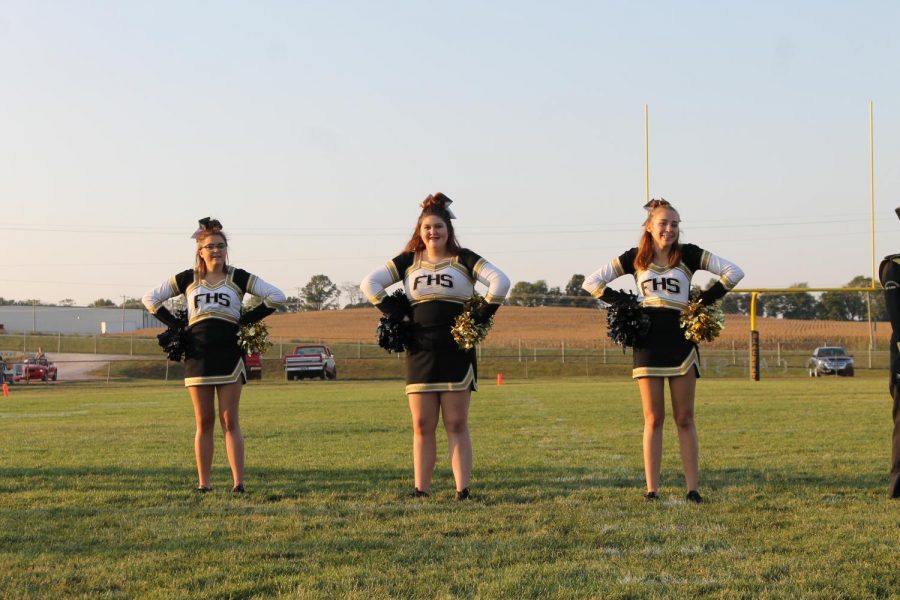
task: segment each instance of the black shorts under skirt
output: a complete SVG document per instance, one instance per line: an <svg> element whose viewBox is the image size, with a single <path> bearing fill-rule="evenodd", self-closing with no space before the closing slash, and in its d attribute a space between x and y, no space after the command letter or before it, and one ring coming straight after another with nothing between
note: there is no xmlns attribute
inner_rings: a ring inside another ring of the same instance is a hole
<svg viewBox="0 0 900 600"><path fill-rule="evenodd" d="M189 328L191 336L191 348L185 358L185 386L212 385L223 385L238 382L246 383L246 372L242 353L237 343L237 338L239 329L237 325L217 318L210 318L195 324Z"/></svg>
<svg viewBox="0 0 900 600"><path fill-rule="evenodd" d="M684 332L679 323L680 311L662 308L643 309L650 318L651 324L649 331L642 341L642 347L633 351L633 378L650 377L672 377L685 375L692 367L700 378L699 355L696 344L684 337Z"/></svg>
<svg viewBox="0 0 900 600"><path fill-rule="evenodd" d="M460 349L451 335L449 324L431 327L417 326L409 349L406 354L406 394L457 391L477 391L477 366L475 349L465 350Z"/></svg>

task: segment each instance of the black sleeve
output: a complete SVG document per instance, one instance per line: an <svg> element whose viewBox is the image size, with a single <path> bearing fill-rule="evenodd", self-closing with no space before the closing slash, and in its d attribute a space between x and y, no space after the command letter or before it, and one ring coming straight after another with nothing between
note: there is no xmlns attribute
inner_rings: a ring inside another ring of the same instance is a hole
<svg viewBox="0 0 900 600"><path fill-rule="evenodd" d="M879 270L880 279L884 289L886 307L892 328L895 334L900 334L900 264L896 261L900 260L900 255L895 255L887 258L883 261Z"/></svg>
<svg viewBox="0 0 900 600"><path fill-rule="evenodd" d="M713 285L701 293L699 299L704 305L708 306L724 297L727 291L723 284L719 281L716 281Z"/></svg>
<svg viewBox="0 0 900 600"><path fill-rule="evenodd" d="M682 261L692 273L701 270L701 262L703 253L703 249L693 244L681 244L681 251Z"/></svg>
<svg viewBox="0 0 900 600"><path fill-rule="evenodd" d="M177 288L177 293L184 294L191 283L193 283L195 273L193 269L189 269L176 274L174 278Z"/></svg>
<svg viewBox="0 0 900 600"><path fill-rule="evenodd" d="M613 289L608 287L603 290L600 299L609 304L612 304L617 302L628 296L628 294L619 290Z"/></svg>
<svg viewBox="0 0 900 600"><path fill-rule="evenodd" d="M476 323L481 324L485 323L496 313L500 306L499 304L485 303L475 310L472 318Z"/></svg>
<svg viewBox="0 0 900 600"><path fill-rule="evenodd" d="M249 325L255 323L276 312L276 309L265 305L264 303L261 303L249 311L241 314L239 321L240 325Z"/></svg>
<svg viewBox="0 0 900 600"><path fill-rule="evenodd" d="M174 327L185 324L178 319L164 306L160 306L154 314L154 316L168 327Z"/></svg>
<svg viewBox="0 0 900 600"><path fill-rule="evenodd" d="M481 257L477 254L469 249L464 248L459 251L457 258L459 263L465 266L470 276L473 280L476 279L474 272L474 269Z"/></svg>
<svg viewBox="0 0 900 600"><path fill-rule="evenodd" d="M251 274L243 269L234 268L232 276L233 281L244 294L248 293L249 279L250 281Z"/></svg>

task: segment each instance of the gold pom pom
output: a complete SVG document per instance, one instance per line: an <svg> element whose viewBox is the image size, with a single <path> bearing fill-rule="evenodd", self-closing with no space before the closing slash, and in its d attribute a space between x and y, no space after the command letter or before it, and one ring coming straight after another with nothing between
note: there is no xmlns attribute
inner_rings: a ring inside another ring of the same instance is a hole
<svg viewBox="0 0 900 600"><path fill-rule="evenodd" d="M478 323L474 317L480 307L486 305L484 298L477 293L465 302L463 311L456 319L451 329L451 333L458 346L464 350L469 350L484 340L493 324L493 316L489 317L485 323Z"/></svg>
<svg viewBox="0 0 900 600"><path fill-rule="evenodd" d="M267 325L262 320L252 324L242 326L238 335L238 344L244 354L248 355L255 353L263 354L273 345L269 338L269 333Z"/></svg>
<svg viewBox="0 0 900 600"><path fill-rule="evenodd" d="M725 325L725 319L720 303L716 302L711 305L706 305L693 298L681 313L680 324L684 331L685 338L696 343L703 341L711 341L719 336Z"/></svg>

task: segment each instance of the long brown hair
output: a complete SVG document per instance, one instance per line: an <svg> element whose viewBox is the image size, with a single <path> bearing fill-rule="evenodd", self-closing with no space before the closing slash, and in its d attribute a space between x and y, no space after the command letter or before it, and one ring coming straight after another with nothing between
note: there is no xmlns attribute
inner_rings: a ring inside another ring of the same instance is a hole
<svg viewBox="0 0 900 600"><path fill-rule="evenodd" d="M643 224L643 232L639 241L637 254L634 260L635 269L646 270L653 261L655 254L654 242L652 236L647 228L650 224L655 213L660 210L670 210L680 217L678 210L663 198L651 200L647 206L647 217ZM679 232L669 251L667 266L672 267L678 265L681 260L680 235L680 220L679 223Z"/></svg>
<svg viewBox="0 0 900 600"><path fill-rule="evenodd" d="M421 237L420 230L422 220L427 216L438 216L444 223L447 230L447 253L453 256L459 255L461 248L456 237L449 210L447 206L452 201L443 192L427 196L421 205L422 211L417 220L415 228L411 237L402 252L422 252L426 247Z"/></svg>
<svg viewBox="0 0 900 600"><path fill-rule="evenodd" d="M221 224L217 219L208 218L200 221L200 228L195 234L197 245L195 256L195 268L201 279L206 277L207 271L207 267L205 262L200 255L200 251L202 247L211 236L217 236L221 237L226 245L226 259L223 271L227 271L227 251L228 241Z"/></svg>

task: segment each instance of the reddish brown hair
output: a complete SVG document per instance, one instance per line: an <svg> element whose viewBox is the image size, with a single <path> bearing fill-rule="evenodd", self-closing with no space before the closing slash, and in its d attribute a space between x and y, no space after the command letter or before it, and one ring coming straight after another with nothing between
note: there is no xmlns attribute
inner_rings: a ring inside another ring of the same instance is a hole
<svg viewBox="0 0 900 600"><path fill-rule="evenodd" d="M670 210L680 217L678 210L667 201L661 198L651 200L647 206L648 213L646 219L643 224L644 230L639 241L637 254L634 261L635 268L639 270L646 270L653 261L655 254L654 244L652 236L647 228L650 224L655 213L660 210ZM680 235L680 226L679 233L672 245L669 252L667 266L672 267L678 265L681 260Z"/></svg>
<svg viewBox="0 0 900 600"><path fill-rule="evenodd" d="M437 216L443 221L447 229L447 253L454 256L459 254L461 247L456 238L455 232L447 205L451 200L442 193L436 193L427 197L421 205L422 210L412 235L403 250L405 252L422 252L425 248L420 232L421 223L426 216Z"/></svg>
<svg viewBox="0 0 900 600"><path fill-rule="evenodd" d="M195 266L200 278L205 278L207 271L207 267L205 262L200 255L201 247L205 245L207 240L214 235L221 237L225 244L227 249L228 242L227 237L223 231L221 223L216 219L210 219L207 224L201 224L201 230L197 235L196 239L197 243L197 250L195 256ZM226 261L224 270L227 269L227 253L226 256Z"/></svg>

